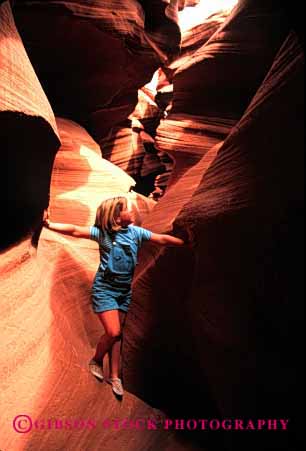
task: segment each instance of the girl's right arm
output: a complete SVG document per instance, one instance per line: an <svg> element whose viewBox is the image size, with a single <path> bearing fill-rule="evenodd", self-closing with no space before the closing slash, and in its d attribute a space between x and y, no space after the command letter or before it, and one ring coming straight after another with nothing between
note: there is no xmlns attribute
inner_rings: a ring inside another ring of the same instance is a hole
<svg viewBox="0 0 306 451"><path fill-rule="evenodd" d="M76 237L86 238L90 238L90 227L79 226L72 224L61 223L57 223L51 222L48 218L44 220L44 224L50 229L56 231Z"/></svg>

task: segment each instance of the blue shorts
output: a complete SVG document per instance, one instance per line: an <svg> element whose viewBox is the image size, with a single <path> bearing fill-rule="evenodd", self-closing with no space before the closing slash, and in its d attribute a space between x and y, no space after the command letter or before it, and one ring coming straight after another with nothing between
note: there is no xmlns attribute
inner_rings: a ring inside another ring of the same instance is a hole
<svg viewBox="0 0 306 451"><path fill-rule="evenodd" d="M101 271L98 271L95 277L92 288L92 304L94 312L98 313L110 310L121 310L127 313L131 300L131 277L118 279L112 279L105 277Z"/></svg>

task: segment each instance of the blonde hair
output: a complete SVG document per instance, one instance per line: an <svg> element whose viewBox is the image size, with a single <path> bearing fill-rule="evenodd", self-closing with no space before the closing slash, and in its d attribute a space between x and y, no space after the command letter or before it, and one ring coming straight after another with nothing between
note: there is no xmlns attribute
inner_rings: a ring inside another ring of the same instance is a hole
<svg viewBox="0 0 306 451"><path fill-rule="evenodd" d="M121 211L127 208L127 199L121 195L120 197L116 197L104 200L97 209L95 222L95 226L99 228L103 231L110 232L108 233L115 232L121 230L121 225L117 223L117 221Z"/></svg>

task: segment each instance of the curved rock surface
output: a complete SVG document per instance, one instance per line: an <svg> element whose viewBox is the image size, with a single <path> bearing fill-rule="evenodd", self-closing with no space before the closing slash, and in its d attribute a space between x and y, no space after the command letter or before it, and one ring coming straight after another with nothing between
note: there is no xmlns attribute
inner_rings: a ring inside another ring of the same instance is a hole
<svg viewBox="0 0 306 451"><path fill-rule="evenodd" d="M173 93L172 106L166 119L161 121L156 134L156 146L160 151L169 153L175 162L171 177L167 182L168 186L188 168L197 162L213 146L223 141L240 118L270 66L277 51L290 28L282 5L277 5L271 0L262 5L248 0L243 0L235 7L227 18L224 11L213 16L205 23L183 33L183 51L181 56L172 62L166 70L167 75L173 83Z"/></svg>
<svg viewBox="0 0 306 451"><path fill-rule="evenodd" d="M262 81L289 29L283 8L270 1L260 6L255 2L245 0L240 2L221 26L216 29L216 22L224 20L224 14L217 15L211 28L211 21L196 28L204 44L200 46L187 45L186 53L169 67L174 86L172 108L169 115L158 127L156 140L157 148L168 153L176 160L176 167L180 171L181 164L186 167L188 157L191 164L200 159L203 154L214 145L224 140L233 126L239 119ZM208 39L207 38L213 30L217 30ZM187 42L191 39L187 33Z"/></svg>
<svg viewBox="0 0 306 451"><path fill-rule="evenodd" d="M16 29L9 2L7 1L0 5L0 129L1 155L1 179L5 181L4 193L2 207L2 216L5 220L4 231L1 235L0 249L29 234L34 235L38 232L40 219L44 208L48 206L48 197L51 169L55 153L59 145L59 140L54 116L50 105L30 62L19 35ZM22 217L22 221L15 220Z"/></svg>
<svg viewBox="0 0 306 451"><path fill-rule="evenodd" d="M301 289L303 277L301 271L302 256L298 249L302 233L303 189L303 101L301 96L304 73L304 56L295 34L290 34L285 40L263 82L243 116L218 151L208 151L199 162L174 181L144 225L160 231L172 229L174 223L176 229L190 228L195 238L193 251L185 249L171 249L163 251L149 247L143 251L141 268L134 282L134 302L126 325L124 347L124 374L130 390L145 399L159 400L159 405L186 417L194 415L201 417L277 418L281 412L292 422L290 433L276 432L271 436L255 434L252 442L244 434L224 437L223 449L230 439L234 450L239 445L252 449L290 449L291 433L299 441L301 424L298 417L296 401L302 389L300 361L302 321L302 301L298 293ZM161 390L163 374L179 374L180 378L172 378L172 392ZM196 397L190 397L190 392L196 390ZM219 436L215 434L211 438L213 443ZM166 220L163 214L164 210L168 212ZM201 437L205 444L208 437Z"/></svg>
<svg viewBox="0 0 306 451"><path fill-rule="evenodd" d="M241 0L229 16L204 45L189 55L175 72L174 85L173 113L202 114L209 116L235 119L239 119L262 81L284 39L289 31L289 25L282 5L277 5L273 0L269 0L263 3L258 3L251 0Z"/></svg>
<svg viewBox="0 0 306 451"><path fill-rule="evenodd" d="M124 195L128 197L134 210L137 223L140 223L154 206L155 202L131 190L135 184L135 180L118 167L106 160L101 158L101 153L98 145L81 126L67 119L57 118L57 124L62 144L54 161L51 183L49 211L52 218L55 222L63 222L74 223L78 225L90 225L94 223L96 210L100 203L105 199L112 196Z"/></svg>
<svg viewBox="0 0 306 451"><path fill-rule="evenodd" d="M71 118L84 125L100 145L104 156L136 178L138 185L137 189L146 194L152 191L156 175L164 170L156 152L146 152L141 137L133 132L131 124L127 119L133 112L142 93L137 90L149 82L154 72L161 63L168 63L178 54L181 35L177 22L177 3L158 0L151 2L139 2L135 0L111 1L50 0L38 1L17 0L13 5L17 23L32 62L57 115ZM149 184L152 188L144 188ZM114 60L116 67L114 72Z"/></svg>
<svg viewBox="0 0 306 451"><path fill-rule="evenodd" d="M220 12L214 14L206 19L204 22L196 26L189 28L182 32L181 49L179 56L169 65L167 67L167 73L173 77L173 73L181 67L184 67L184 63L188 61L192 56L196 50L200 49L217 30L224 21L229 14L226 12Z"/></svg>
<svg viewBox="0 0 306 451"><path fill-rule="evenodd" d="M117 124L125 120L133 110L137 102L137 90L150 80L162 57L168 60L173 53L177 53L180 40L179 28L175 22L173 7L160 0L155 1L151 8L144 3L143 7L137 0L115 1L59 1L45 0L36 2L26 1L16 1L14 11L18 26L31 59L53 107L58 115L71 118L88 126L98 142ZM116 61L116 71L114 71L114 61ZM84 34L87 38L84 43Z"/></svg>
<svg viewBox="0 0 306 451"><path fill-rule="evenodd" d="M103 157L107 159L125 171L135 179L136 183L135 190L148 194L152 191L154 179L157 174L163 172L164 167L154 147L154 137L156 128L162 115L162 111L157 105L155 101L155 92L146 86L138 91L138 102L133 112L129 115L129 119L115 127L113 127L111 133L99 143L103 153Z"/></svg>

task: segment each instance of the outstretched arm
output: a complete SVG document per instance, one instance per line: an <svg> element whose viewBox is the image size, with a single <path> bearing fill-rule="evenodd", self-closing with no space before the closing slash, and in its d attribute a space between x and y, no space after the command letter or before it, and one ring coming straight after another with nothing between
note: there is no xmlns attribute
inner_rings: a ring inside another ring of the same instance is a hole
<svg viewBox="0 0 306 451"><path fill-rule="evenodd" d="M181 239L170 235L164 234L160 234L152 233L151 236L150 241L157 244L167 246L181 246L185 244L185 242Z"/></svg>
<svg viewBox="0 0 306 451"><path fill-rule="evenodd" d="M89 238L90 238L90 227L87 227L77 226L73 224L61 223L56 223L52 222L48 219L45 219L44 222L45 226L52 230L56 231L76 237Z"/></svg>

